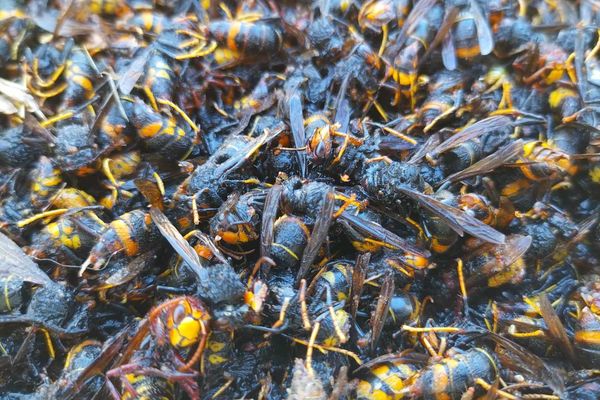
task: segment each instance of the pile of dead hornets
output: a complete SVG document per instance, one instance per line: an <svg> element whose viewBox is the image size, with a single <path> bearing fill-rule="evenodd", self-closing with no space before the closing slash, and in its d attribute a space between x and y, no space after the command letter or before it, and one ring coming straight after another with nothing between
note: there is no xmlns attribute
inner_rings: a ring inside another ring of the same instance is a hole
<svg viewBox="0 0 600 400"><path fill-rule="evenodd" d="M581 399L600 399L600 2L596 0L281 0L4 0L0 2L0 391L1 399Z"/></svg>

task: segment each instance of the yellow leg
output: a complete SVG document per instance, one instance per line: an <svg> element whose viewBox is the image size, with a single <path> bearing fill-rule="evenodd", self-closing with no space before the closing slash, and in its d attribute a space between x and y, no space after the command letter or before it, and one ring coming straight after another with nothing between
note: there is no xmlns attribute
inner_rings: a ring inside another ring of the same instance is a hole
<svg viewBox="0 0 600 400"><path fill-rule="evenodd" d="M389 165L392 164L392 160L389 157L385 156L378 156L376 157L371 158L367 160L366 159L366 163L370 163L375 162L382 161Z"/></svg>
<svg viewBox="0 0 600 400"><path fill-rule="evenodd" d="M450 333L458 333L462 332L462 329L455 327L412 327L407 325L403 325L400 330L413 333L441 332Z"/></svg>
<svg viewBox="0 0 600 400"><path fill-rule="evenodd" d="M175 33L179 34L191 36L193 38L197 39L197 41L206 41L206 37L203 35L199 33L184 29L180 29L175 31L177 32Z"/></svg>
<svg viewBox="0 0 600 400"><path fill-rule="evenodd" d="M334 310L332 304L329 304L328 308L334 327L336 334L338 337L340 341L340 343L344 343L348 340L346 336L342 331L340 327L336 318L336 315Z"/></svg>
<svg viewBox="0 0 600 400"><path fill-rule="evenodd" d="M388 115L384 109L379 102L378 102L374 99L373 98L372 103L381 116L385 122L389 121L389 119Z"/></svg>
<svg viewBox="0 0 600 400"><path fill-rule="evenodd" d="M353 194L349 197L339 194L335 195L336 200L341 200L345 203L335 212L333 216L335 218L339 217L345 210L348 206L353 205L354 205L360 209L364 208L363 204L357 201L356 200L356 196L357 195Z"/></svg>
<svg viewBox="0 0 600 400"><path fill-rule="evenodd" d="M47 330L43 328L39 328L39 331L43 334L45 342L47 346L48 350L48 354L51 359L55 359L55 349L48 331Z"/></svg>
<svg viewBox="0 0 600 400"><path fill-rule="evenodd" d="M219 6L225 15L227 19L232 20L234 19L233 15L231 12L231 11L227 5L221 2L220 4L219 2Z"/></svg>
<svg viewBox="0 0 600 400"><path fill-rule="evenodd" d="M190 52L175 56L175 59L180 60L202 57L212 53L218 46L216 42L212 41L208 45L204 44L199 45L195 49Z"/></svg>
<svg viewBox="0 0 600 400"><path fill-rule="evenodd" d="M446 337L442 337L441 340L440 346L437 353L438 356L442 357L445 353L447 345L447 341Z"/></svg>
<svg viewBox="0 0 600 400"><path fill-rule="evenodd" d="M383 127L383 130L393 135L394 136L399 138L415 146L418 142L413 138L398 131L388 127Z"/></svg>
<svg viewBox="0 0 600 400"><path fill-rule="evenodd" d="M168 100L164 99L159 99L156 101L160 104L167 105L174 109L188 124L192 129L195 132L199 132L199 128L182 109L174 103Z"/></svg>
<svg viewBox="0 0 600 400"><path fill-rule="evenodd" d="M50 76L45 80L40 76L39 71L39 61L36 57L33 61L32 69L35 80L37 86L45 89L50 87L54 85L63 72L65 68L64 64L55 69Z"/></svg>
<svg viewBox="0 0 600 400"><path fill-rule="evenodd" d="M249 22L254 22L259 20L265 16L261 13L245 13L247 14L238 15L235 19L236 21Z"/></svg>
<svg viewBox="0 0 600 400"><path fill-rule="evenodd" d="M306 368L311 376L314 375L314 371L312 367L312 355L315 342L320 326L320 322L316 322L314 325L309 341L308 348L307 346L306 364Z"/></svg>
<svg viewBox="0 0 600 400"><path fill-rule="evenodd" d="M512 97L511 92L512 85L508 82L503 82L502 87L502 97L500 102L498 106L498 109L513 109Z"/></svg>
<svg viewBox="0 0 600 400"><path fill-rule="evenodd" d="M437 353L434 348L430 342L425 336L421 337L421 341L423 345L426 349L432 358L433 357L437 356Z"/></svg>
<svg viewBox="0 0 600 400"><path fill-rule="evenodd" d="M63 208L61 209L52 210L40 213L26 219L18 221L17 224L18 227L21 228L34 222L44 218L53 217L66 213L70 209Z"/></svg>
<svg viewBox="0 0 600 400"><path fill-rule="evenodd" d="M311 329L311 325L310 320L308 316L308 314L305 296L306 296L306 280L302 278L300 286L300 293L299 298L301 305L301 313L303 324L305 330L309 330Z"/></svg>
<svg viewBox="0 0 600 400"><path fill-rule="evenodd" d="M467 294L467 290L464 277L463 268L463 263L462 259L458 258L456 259L457 263L457 270L460 289L463 300L463 304L466 310L467 306L467 301L468 297Z"/></svg>
<svg viewBox="0 0 600 400"><path fill-rule="evenodd" d="M235 380L234 378L229 378L225 384L224 384L212 395L211 399L215 399L227 390Z"/></svg>
<svg viewBox="0 0 600 400"><path fill-rule="evenodd" d="M163 197L165 194L165 190L164 183L162 180L162 179L158 173L154 172L153 175L153 176L155 179L160 192Z"/></svg>
<svg viewBox="0 0 600 400"><path fill-rule="evenodd" d="M102 163L102 168L103 172L107 178L110 182L115 188L121 186L122 182L117 181L112 172L110 168L110 162L113 160L109 158L105 158Z"/></svg>
<svg viewBox="0 0 600 400"><path fill-rule="evenodd" d="M495 389L495 394L500 397L502 397L509 400L516 400L519 399L515 396L511 394L501 390L497 389ZM477 378L475 381L476 384L489 391L492 387L492 385L491 385L480 378Z"/></svg>
<svg viewBox="0 0 600 400"><path fill-rule="evenodd" d="M281 308L278 320L271 327L275 329L278 328L284 324L286 315L287 309L289 306L291 299L290 297L286 297Z"/></svg>
<svg viewBox="0 0 600 400"><path fill-rule="evenodd" d="M331 346L319 345L315 343L312 346L323 353L327 353L329 351L335 352L346 355L352 358L360 366L362 362L358 355L348 350ZM293 341L303 345L308 346L309 342L301 339L296 338L292 338Z"/></svg>
<svg viewBox="0 0 600 400"><path fill-rule="evenodd" d="M156 99L150 87L149 86L145 86L143 89L152 107L155 111L158 111L158 107Z"/></svg>
<svg viewBox="0 0 600 400"><path fill-rule="evenodd" d="M71 111L67 111L67 112L62 113L55 116L51 118L41 122L40 125L45 128L56 123L57 122L71 118L75 114Z"/></svg>
<svg viewBox="0 0 600 400"><path fill-rule="evenodd" d="M29 85L28 86L28 87L32 94L33 94L38 97L43 98L49 98L54 97L60 94L66 89L67 85L68 84L63 84L59 86L47 91L42 91Z"/></svg>
<svg viewBox="0 0 600 400"><path fill-rule="evenodd" d="M573 83L577 83L577 77L575 69L573 63L575 57L575 53L574 52L569 55L569 56L565 64L566 71L569 78Z"/></svg>
<svg viewBox="0 0 600 400"><path fill-rule="evenodd" d="M378 57L382 57L384 52L387 45L389 31L388 26L387 24L386 24L382 26L382 40L378 53Z"/></svg>
<svg viewBox="0 0 600 400"><path fill-rule="evenodd" d="M589 52L585 59L586 64L591 58L596 56L596 55L600 49L600 36L599 38L596 44L593 49ZM599 28L598 33L600 35L600 30Z"/></svg>

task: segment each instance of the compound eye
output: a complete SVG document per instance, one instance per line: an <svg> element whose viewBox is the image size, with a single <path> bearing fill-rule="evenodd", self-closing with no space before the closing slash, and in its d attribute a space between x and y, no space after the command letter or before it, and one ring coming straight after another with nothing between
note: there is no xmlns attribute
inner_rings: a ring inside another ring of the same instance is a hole
<svg viewBox="0 0 600 400"><path fill-rule="evenodd" d="M184 319L187 314L186 311L186 307L182 304L178 304L175 308L172 314L173 325L176 326Z"/></svg>

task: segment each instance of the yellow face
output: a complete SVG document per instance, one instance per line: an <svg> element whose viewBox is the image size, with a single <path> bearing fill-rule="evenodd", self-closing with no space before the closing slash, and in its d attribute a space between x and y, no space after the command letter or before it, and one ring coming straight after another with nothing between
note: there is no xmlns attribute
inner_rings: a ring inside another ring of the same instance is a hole
<svg viewBox="0 0 600 400"><path fill-rule="evenodd" d="M203 320L205 317L204 311L194 308L188 301L184 301L177 305L170 317L168 322L169 334L169 340L172 346L177 347L187 347L197 343L205 332L205 328Z"/></svg>

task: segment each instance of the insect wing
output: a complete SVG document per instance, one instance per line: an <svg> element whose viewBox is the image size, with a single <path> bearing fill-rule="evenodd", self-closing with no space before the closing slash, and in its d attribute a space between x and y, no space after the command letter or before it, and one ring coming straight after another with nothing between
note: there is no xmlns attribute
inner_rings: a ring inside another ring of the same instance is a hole
<svg viewBox="0 0 600 400"><path fill-rule="evenodd" d="M410 164L415 164L419 162L422 158L426 156L426 154L432 152L441 142L441 137L440 132L436 132L428 137L428 138L422 145L418 147L418 149L411 157L407 162Z"/></svg>
<svg viewBox="0 0 600 400"><path fill-rule="evenodd" d="M505 243L505 236L493 228L456 208L448 205L434 198L407 188L399 187L398 190L415 200L421 205L444 220L451 228L461 236L466 232L473 236L490 243L501 244Z"/></svg>
<svg viewBox="0 0 600 400"><path fill-rule="evenodd" d="M278 210L279 202L284 188L280 185L273 185L269 191L265 200L263 211L261 227L261 257L267 257L270 255L271 247L273 240L273 229Z"/></svg>
<svg viewBox="0 0 600 400"><path fill-rule="evenodd" d="M150 57L153 51L152 47L150 46L142 50L142 51L129 65L125 71L121 74L117 82L117 86L122 95L128 95L132 90L144 71L144 68Z"/></svg>
<svg viewBox="0 0 600 400"><path fill-rule="evenodd" d="M136 277L145 269L146 265L153 260L156 254L155 250L151 250L135 258L129 262L125 268L120 268L115 271L106 279L105 284L111 287L122 285L130 281Z"/></svg>
<svg viewBox="0 0 600 400"><path fill-rule="evenodd" d="M394 290L394 282L392 274L388 271L384 277L377 303L375 310L373 312L370 323L372 329L371 342L371 350L375 350L386 320L388 309Z"/></svg>
<svg viewBox="0 0 600 400"><path fill-rule="evenodd" d="M416 3L407 17L405 22L401 30L397 40L394 44L395 48L399 50L403 45L408 36L412 34L418 23L430 10L435 4L437 0L421 0L417 3Z"/></svg>
<svg viewBox="0 0 600 400"><path fill-rule="evenodd" d="M457 64L455 50L452 33L452 27L458 15L459 11L458 7L452 7L446 14L443 23L426 52L421 61L422 64L434 49L442 42L442 57L444 65L448 70L456 70Z"/></svg>
<svg viewBox="0 0 600 400"><path fill-rule="evenodd" d="M436 147L431 153L436 156L457 146L469 140L471 140L484 134L499 128L502 128L512 123L512 120L506 116L492 116L479 121L463 129Z"/></svg>
<svg viewBox="0 0 600 400"><path fill-rule="evenodd" d="M447 177L442 183L449 181L454 182L475 176L485 175L493 171L497 168L505 164L506 162L515 157L521 156L523 152L523 141L520 139L505 146L494 153L480 160L468 167Z"/></svg>
<svg viewBox="0 0 600 400"><path fill-rule="evenodd" d="M271 131L267 130L260 136L251 141L239 150L237 157L231 157L221 164L218 167L215 173L218 176L225 176L243 165L252 155L256 151L261 147L275 138L284 130L284 125L281 124Z"/></svg>
<svg viewBox="0 0 600 400"><path fill-rule="evenodd" d="M176 251L183 259L191 269L200 281L206 282L207 276L206 269L202 266L198 255L187 241L182 236L173 224L169 220L162 211L155 207L150 207L150 216L162 234Z"/></svg>
<svg viewBox="0 0 600 400"><path fill-rule="evenodd" d="M342 82L336 101L334 106L335 112L334 122L340 124L340 128L339 128L341 132L347 132L352 111L350 107L350 103L346 98L346 94L348 83L350 79L350 75L347 75Z"/></svg>
<svg viewBox="0 0 600 400"><path fill-rule="evenodd" d="M352 280L352 285L350 294L351 304L351 315L354 319L357 313L361 295L363 290L366 273L368 265L370 261L371 255L370 253L365 253L357 256L356 262L353 269Z"/></svg>
<svg viewBox="0 0 600 400"><path fill-rule="evenodd" d="M540 298L540 312L549 330L550 334L553 338L560 346L560 347L566 354L573 363L576 359L575 352L563 324L558 316L546 294L542 294Z"/></svg>
<svg viewBox="0 0 600 400"><path fill-rule="evenodd" d="M135 179L134 182L139 191L140 191L152 206L162 210L164 209L163 196L161 191L157 183L152 181L149 177L144 177Z"/></svg>
<svg viewBox="0 0 600 400"><path fill-rule="evenodd" d="M403 250L407 252L429 258L430 254L427 250L414 246L387 229L376 223L359 217L345 211L340 217L340 218L359 230L392 247Z"/></svg>
<svg viewBox="0 0 600 400"><path fill-rule="evenodd" d="M333 217L333 211L335 204L335 198L333 192L329 191L324 196L321 209L313 228L302 256L299 269L296 279L297 283L303 278L308 271L328 233Z"/></svg>
<svg viewBox="0 0 600 400"><path fill-rule="evenodd" d="M121 332L109 340L104 346L97 358L89 365L79 373L76 379L69 383L58 392L60 398L67 399L72 399L77 398L77 395L87 380L104 373L111 368L120 357L118 357L126 345L131 327L127 327Z"/></svg>
<svg viewBox="0 0 600 400"><path fill-rule="evenodd" d="M287 100L288 111L291 131L295 147L300 148L306 145L306 136L304 128L303 107L301 98L297 87ZM302 151L298 151L297 154L299 161L302 176L306 175L306 153Z"/></svg>
<svg viewBox="0 0 600 400"><path fill-rule="evenodd" d="M0 278L18 277L22 280L40 285L51 285L55 283L28 257L18 245L5 235L0 233Z"/></svg>
<svg viewBox="0 0 600 400"><path fill-rule="evenodd" d="M448 70L452 71L457 68L457 62L454 44L452 38L450 31L448 34L443 40L442 51L442 60L444 65Z"/></svg>
<svg viewBox="0 0 600 400"><path fill-rule="evenodd" d="M480 54L485 55L490 54L493 50L494 47L493 34L487 20L478 4L476 0L471 0L471 11L473 15L477 30L478 39L480 51Z"/></svg>
<svg viewBox="0 0 600 400"><path fill-rule="evenodd" d="M492 340L497 344L496 353L499 357L502 365L512 370L519 371L524 375L530 379L544 382L558 394L563 393L565 386L563 375L545 362L539 357L520 345L502 336L487 331L483 336Z"/></svg>

